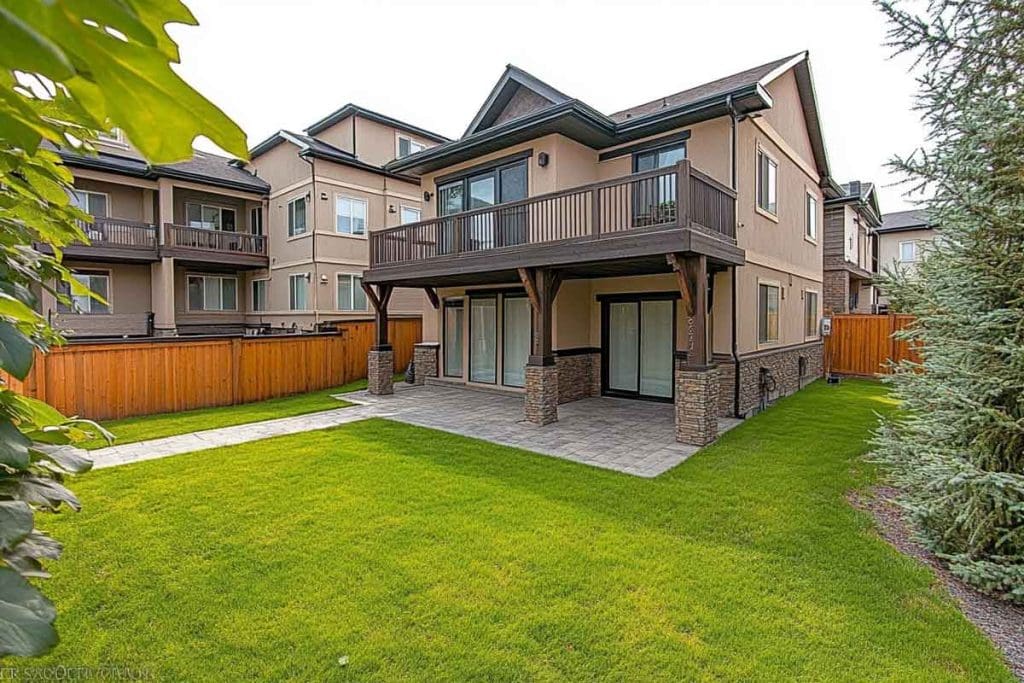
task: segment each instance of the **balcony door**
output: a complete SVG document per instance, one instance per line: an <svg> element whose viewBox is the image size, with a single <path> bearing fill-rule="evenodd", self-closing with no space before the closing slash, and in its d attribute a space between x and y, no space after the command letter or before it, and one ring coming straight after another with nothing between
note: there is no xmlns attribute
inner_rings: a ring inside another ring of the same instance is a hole
<svg viewBox="0 0 1024 683"><path fill-rule="evenodd" d="M674 175L666 175L639 181L635 184L634 195L634 227L643 227L662 224L674 221L676 217L676 179ZM686 158L686 142L657 148L635 153L633 163L634 173L638 173L672 167Z"/></svg>
<svg viewBox="0 0 1024 683"><path fill-rule="evenodd" d="M527 159L519 160L472 172L460 178L449 180L438 185L437 200L439 217L453 216L450 220L441 221L438 228L438 252L442 254L454 253L457 244L460 251L476 251L525 243L527 239L526 207L501 208L501 205L525 199L528 193ZM478 211L472 215L460 218L454 216L467 211Z"/></svg>
<svg viewBox="0 0 1024 683"><path fill-rule="evenodd" d="M608 297L602 303L602 349L603 391L606 395L667 401L673 398L674 379L675 295L646 294Z"/></svg>

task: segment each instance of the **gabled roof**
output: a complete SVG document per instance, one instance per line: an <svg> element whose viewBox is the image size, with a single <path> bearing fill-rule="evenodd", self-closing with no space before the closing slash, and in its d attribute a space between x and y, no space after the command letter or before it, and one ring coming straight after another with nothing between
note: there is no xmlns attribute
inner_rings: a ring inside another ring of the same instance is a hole
<svg viewBox="0 0 1024 683"><path fill-rule="evenodd" d="M794 70L817 168L824 187L832 187L807 53L802 52L608 116L578 100L571 98L517 67L509 65L461 139L439 145L391 162L386 167L391 170L421 174L468 160L548 133L559 133L595 149L609 147L732 113L742 115L771 108L773 100L766 86L789 69ZM505 121L496 122L504 107L520 88L528 88L551 103Z"/></svg>
<svg viewBox="0 0 1024 683"><path fill-rule="evenodd" d="M350 152L334 146L324 141L312 136L285 130L281 130L255 146L250 152L250 156L254 159L282 143L287 142L297 146L299 157L311 157L345 165L381 175L410 182L418 182L417 178L407 175L389 171L383 168L361 160Z"/></svg>
<svg viewBox="0 0 1024 683"><path fill-rule="evenodd" d="M919 209L888 213L882 216L882 224L880 228L876 229L876 233L884 233L928 229L934 229L936 226L929 218L926 210Z"/></svg>
<svg viewBox="0 0 1024 683"><path fill-rule="evenodd" d="M857 204L857 209L869 219L870 227L879 227L882 223L882 216L880 211L876 187L874 183L866 181L851 181L840 186L842 192L840 196L825 199L826 206L836 206L848 204Z"/></svg>
<svg viewBox="0 0 1024 683"><path fill-rule="evenodd" d="M61 147L59 153L65 164L69 166L109 172L133 177L150 179L164 177L203 183L225 188L263 194L269 192L270 184L243 168L232 159L207 152L195 151L192 159L171 164L151 165L140 157L101 152L96 155L81 154Z"/></svg>
<svg viewBox="0 0 1024 683"><path fill-rule="evenodd" d="M305 130L309 135L314 136L350 116L357 116L371 120L439 143L448 142L450 138L446 137L351 103L349 103L312 124Z"/></svg>
<svg viewBox="0 0 1024 683"><path fill-rule="evenodd" d="M493 125L513 97L523 88L535 94L540 102L546 102L547 106L562 104L573 99L525 71L509 63L505 70L462 136L463 138ZM534 111L543 107L536 107Z"/></svg>

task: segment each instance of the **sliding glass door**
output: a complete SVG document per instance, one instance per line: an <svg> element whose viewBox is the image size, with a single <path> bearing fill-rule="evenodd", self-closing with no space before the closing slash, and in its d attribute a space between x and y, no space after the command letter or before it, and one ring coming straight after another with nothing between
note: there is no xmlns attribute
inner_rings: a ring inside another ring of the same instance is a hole
<svg viewBox="0 0 1024 683"><path fill-rule="evenodd" d="M531 308L528 297L522 296L505 295L503 299L502 372L504 386L525 387L525 367L530 353L532 321Z"/></svg>
<svg viewBox="0 0 1024 683"><path fill-rule="evenodd" d="M497 380L497 296L470 297L470 381L484 383L495 384Z"/></svg>
<svg viewBox="0 0 1024 683"><path fill-rule="evenodd" d="M675 297L667 295L623 295L605 300L602 307L603 321L604 393L618 396L667 400L673 397L674 367Z"/></svg>
<svg viewBox="0 0 1024 683"><path fill-rule="evenodd" d="M462 299L445 301L444 308L444 326L443 330L444 342L444 375L448 377L463 377L463 345L464 323L464 307Z"/></svg>

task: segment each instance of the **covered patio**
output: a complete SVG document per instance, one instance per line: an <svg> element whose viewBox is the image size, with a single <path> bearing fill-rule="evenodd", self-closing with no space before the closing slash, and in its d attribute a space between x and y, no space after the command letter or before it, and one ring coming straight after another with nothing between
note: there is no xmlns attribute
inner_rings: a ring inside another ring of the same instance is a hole
<svg viewBox="0 0 1024 683"><path fill-rule="evenodd" d="M542 427L524 419L522 395L435 384L413 386L403 383L395 385L393 394L377 395L365 391L346 395L346 400L377 407L379 416L403 422L481 439L641 477L654 477L676 466L698 451L700 447L677 442L673 404L604 397L588 398L560 405L558 421ZM719 418L719 431L723 432L739 424L739 419Z"/></svg>

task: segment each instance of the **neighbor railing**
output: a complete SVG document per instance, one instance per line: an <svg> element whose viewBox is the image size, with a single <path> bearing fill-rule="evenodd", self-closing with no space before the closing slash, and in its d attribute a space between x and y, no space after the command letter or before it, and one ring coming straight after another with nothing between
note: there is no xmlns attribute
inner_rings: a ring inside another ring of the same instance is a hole
<svg viewBox="0 0 1024 683"><path fill-rule="evenodd" d="M265 256L267 252L266 236L199 228L165 223L164 247L176 247L218 252L227 252Z"/></svg>
<svg viewBox="0 0 1024 683"><path fill-rule="evenodd" d="M699 229L729 241L735 241L735 191L692 167L686 160L678 165L541 195L522 200L430 219L393 228L370 232L370 267L404 264L442 256L454 256L508 248L571 241L599 239L631 231L682 228Z"/></svg>
<svg viewBox="0 0 1024 683"><path fill-rule="evenodd" d="M77 221L79 226L89 239L89 246L112 246L128 248L149 249L157 249L157 234L155 226L150 224L122 219L97 217L91 222Z"/></svg>

